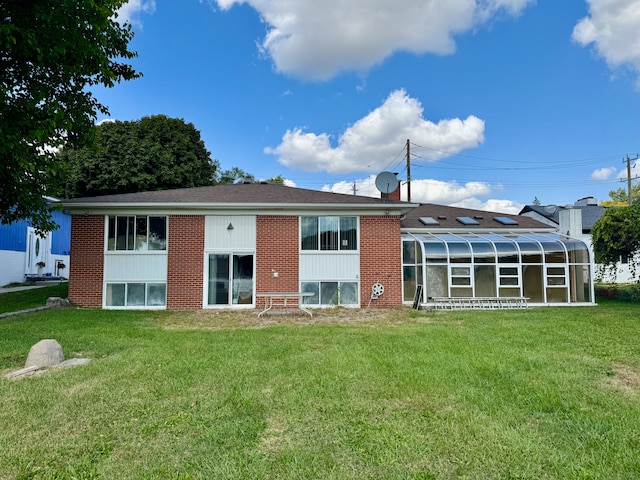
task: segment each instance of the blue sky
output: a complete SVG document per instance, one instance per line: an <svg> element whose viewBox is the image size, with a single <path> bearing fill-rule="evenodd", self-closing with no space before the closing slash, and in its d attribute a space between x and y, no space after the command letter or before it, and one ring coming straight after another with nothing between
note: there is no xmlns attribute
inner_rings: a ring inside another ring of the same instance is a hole
<svg viewBox="0 0 640 480"><path fill-rule="evenodd" d="M119 20L132 22L136 34L131 46L140 56L132 62L143 78L94 92L100 101L109 107L112 120L132 120L159 113L195 124L213 158L225 169L237 166L261 179L281 175L297 187L352 193L355 184L358 194L377 195L374 178L381 171L397 172L406 199L406 139L411 141L411 200L515 213L536 197L544 204L566 205L589 195L605 201L610 190L626 186L626 155L635 159L640 147L640 0L251 0L132 0L120 11ZM640 173L640 161L632 161L632 178Z"/></svg>

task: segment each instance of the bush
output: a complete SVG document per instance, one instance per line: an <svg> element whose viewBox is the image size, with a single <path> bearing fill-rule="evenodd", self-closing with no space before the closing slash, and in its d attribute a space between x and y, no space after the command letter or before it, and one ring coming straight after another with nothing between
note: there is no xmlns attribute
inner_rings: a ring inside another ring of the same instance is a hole
<svg viewBox="0 0 640 480"><path fill-rule="evenodd" d="M595 284L595 292L596 300L615 300L632 303L639 302L640 304L640 284L635 283L633 284Z"/></svg>

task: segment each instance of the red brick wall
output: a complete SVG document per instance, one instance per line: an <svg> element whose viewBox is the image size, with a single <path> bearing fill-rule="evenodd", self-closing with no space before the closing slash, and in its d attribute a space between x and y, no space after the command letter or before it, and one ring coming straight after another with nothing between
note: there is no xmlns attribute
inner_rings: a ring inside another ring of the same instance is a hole
<svg viewBox="0 0 640 480"><path fill-rule="evenodd" d="M101 215L73 215L71 225L70 265L68 295L69 301L77 305L85 307L102 307L104 260L105 217Z"/></svg>
<svg viewBox="0 0 640 480"><path fill-rule="evenodd" d="M256 250L256 283L257 293L266 292L299 292L299 248L298 243L299 233L297 216L273 216L267 215L257 217L256 227L257 231ZM257 298L256 307L261 308L264 304L262 298ZM273 270L277 271L279 277L274 277Z"/></svg>
<svg viewBox="0 0 640 480"><path fill-rule="evenodd" d="M205 223L203 215L171 215L168 220L169 224L168 234L167 310L194 310L203 308L204 244Z"/></svg>
<svg viewBox="0 0 640 480"><path fill-rule="evenodd" d="M371 296L371 288L374 283L381 283L384 287L384 294L377 299L371 301L371 307L388 307L402 305L402 274L400 218L396 216L361 216L360 221L360 255L361 307L367 307Z"/></svg>

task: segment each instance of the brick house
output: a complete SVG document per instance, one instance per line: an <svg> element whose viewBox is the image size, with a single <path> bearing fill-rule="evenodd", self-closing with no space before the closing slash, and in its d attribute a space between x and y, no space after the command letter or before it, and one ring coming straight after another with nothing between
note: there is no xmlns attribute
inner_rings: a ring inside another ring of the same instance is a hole
<svg viewBox="0 0 640 480"><path fill-rule="evenodd" d="M73 199L64 202L64 208L72 213L71 244L71 269L69 280L69 300L85 307L193 309L229 307L240 308L260 308L260 292L313 292L305 301L308 306L339 305L359 307L370 302L372 285L382 281L386 290L375 302L376 307L402 305L400 218L416 205L405 202L292 188L281 185L257 184L223 185Z"/></svg>
<svg viewBox="0 0 640 480"><path fill-rule="evenodd" d="M399 201L399 192L379 198L332 193L261 183L213 186L64 200L64 208L72 213L69 300L85 307L169 309L263 308L265 292L306 292L305 306L389 307L412 303L417 298L422 305L432 303L434 298L527 297L534 304L593 303L592 267L585 243L561 235L547 225L530 218L428 204L424 205ZM378 284L384 287L383 295L372 296L372 288Z"/></svg>

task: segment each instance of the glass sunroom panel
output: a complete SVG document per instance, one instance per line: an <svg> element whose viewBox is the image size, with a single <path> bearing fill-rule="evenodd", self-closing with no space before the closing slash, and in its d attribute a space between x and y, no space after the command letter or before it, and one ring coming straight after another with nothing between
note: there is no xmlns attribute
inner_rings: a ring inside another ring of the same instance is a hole
<svg viewBox="0 0 640 480"><path fill-rule="evenodd" d="M531 302L538 303L544 302L543 287L543 271L541 265L523 265L522 270L522 287L524 296L529 298Z"/></svg>
<svg viewBox="0 0 640 480"><path fill-rule="evenodd" d="M448 297L448 280L447 265L428 265L426 268L426 292L428 297Z"/></svg>
<svg viewBox="0 0 640 480"><path fill-rule="evenodd" d="M479 297L496 297L496 269L494 265L476 265L474 268L475 278L474 276L475 290L475 295Z"/></svg>
<svg viewBox="0 0 640 480"><path fill-rule="evenodd" d="M520 247L522 259L522 263L542 263L542 254L540 248L538 244L534 242L518 241L518 246Z"/></svg>
<svg viewBox="0 0 640 480"><path fill-rule="evenodd" d="M496 259L494 250L491 244L487 242L471 242L472 252L473 250L474 263L495 263Z"/></svg>
<svg viewBox="0 0 640 480"><path fill-rule="evenodd" d="M567 303L567 292L566 288L546 288L547 298L547 302L554 303Z"/></svg>
<svg viewBox="0 0 640 480"><path fill-rule="evenodd" d="M469 246L467 243L459 242L448 242L447 245L449 249L450 261L452 263L471 263L471 254Z"/></svg>
<svg viewBox="0 0 640 480"><path fill-rule="evenodd" d="M569 254L569 263L581 263L586 264L590 263L589 254L587 247L585 243L580 241L567 239L568 240L563 240Z"/></svg>
<svg viewBox="0 0 640 480"><path fill-rule="evenodd" d="M544 251L546 263L566 263L566 257L564 248L560 242L544 241L546 242L541 242Z"/></svg>
<svg viewBox="0 0 640 480"><path fill-rule="evenodd" d="M407 265L415 265L417 257L416 254L417 242L413 241L403 241L402 245L403 245L402 255L403 257L403 264Z"/></svg>
<svg viewBox="0 0 640 480"><path fill-rule="evenodd" d="M571 291L571 302L592 302L591 294L590 273L590 267L586 265L569 265L569 272Z"/></svg>
<svg viewBox="0 0 640 480"><path fill-rule="evenodd" d="M498 253L498 263L519 263L519 257L517 248L515 244L511 242L495 242L494 245Z"/></svg>
<svg viewBox="0 0 640 480"><path fill-rule="evenodd" d="M447 252L445 244L443 242L435 241L425 241L424 243L425 257L426 263L447 263Z"/></svg>
<svg viewBox="0 0 640 480"><path fill-rule="evenodd" d="M502 297L520 297L521 293L519 288L505 288L501 287L500 289L499 287L499 296Z"/></svg>
<svg viewBox="0 0 640 480"><path fill-rule="evenodd" d="M409 266L404 265L403 268L403 301L411 301L414 297L417 285L422 282L421 267L413 265Z"/></svg>
<svg viewBox="0 0 640 480"><path fill-rule="evenodd" d="M469 298L473 297L473 292L471 288L456 287L452 287L451 290L451 295L452 297L461 298Z"/></svg>

